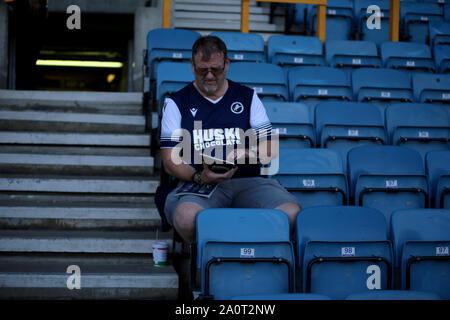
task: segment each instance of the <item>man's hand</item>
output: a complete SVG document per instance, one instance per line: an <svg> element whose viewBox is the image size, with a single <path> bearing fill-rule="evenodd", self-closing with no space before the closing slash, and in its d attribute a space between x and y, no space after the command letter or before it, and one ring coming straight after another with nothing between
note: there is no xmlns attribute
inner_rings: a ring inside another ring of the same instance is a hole
<svg viewBox="0 0 450 320"><path fill-rule="evenodd" d="M224 173L217 173L211 170L208 164L204 163L203 164L203 170L201 175L201 179L203 183L210 184L216 184L229 179L234 175L238 168L239 167L236 167Z"/></svg>

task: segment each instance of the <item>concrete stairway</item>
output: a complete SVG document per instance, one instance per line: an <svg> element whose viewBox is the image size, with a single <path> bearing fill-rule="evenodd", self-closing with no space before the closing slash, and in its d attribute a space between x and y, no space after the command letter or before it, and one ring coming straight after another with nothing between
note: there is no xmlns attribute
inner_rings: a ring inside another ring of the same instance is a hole
<svg viewBox="0 0 450 320"><path fill-rule="evenodd" d="M173 25L176 28L183 28L196 30L202 34L208 34L212 31L240 31L241 7L241 0L174 0ZM264 3L250 2L250 23L249 28L251 33L258 33L262 35L265 41L271 34L279 34L284 32L284 10L278 7L275 11L274 20L270 24L270 4Z"/></svg>
<svg viewBox="0 0 450 320"><path fill-rule="evenodd" d="M145 121L142 112L142 93L88 93L21 91L0 90L0 299L177 299L179 277L170 263L168 267L153 267L152 245L157 239L167 241L171 249L172 234L159 232L160 218L154 205L153 196L159 182L153 171L154 161L150 154L150 135L145 132ZM79 266L81 289L70 289L67 284L72 274L67 268L72 265Z"/></svg>

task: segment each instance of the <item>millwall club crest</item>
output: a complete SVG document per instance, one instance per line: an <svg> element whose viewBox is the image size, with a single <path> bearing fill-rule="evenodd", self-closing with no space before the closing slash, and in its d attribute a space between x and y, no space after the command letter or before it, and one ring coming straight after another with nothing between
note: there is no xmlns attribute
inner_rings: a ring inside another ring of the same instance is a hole
<svg viewBox="0 0 450 320"><path fill-rule="evenodd" d="M243 104L240 102L234 102L231 106L231 111L235 114L239 114L243 112L244 108Z"/></svg>
<svg viewBox="0 0 450 320"><path fill-rule="evenodd" d="M195 108L191 108L190 111L194 118L195 118L196 112L197 114L198 109L194 107Z"/></svg>

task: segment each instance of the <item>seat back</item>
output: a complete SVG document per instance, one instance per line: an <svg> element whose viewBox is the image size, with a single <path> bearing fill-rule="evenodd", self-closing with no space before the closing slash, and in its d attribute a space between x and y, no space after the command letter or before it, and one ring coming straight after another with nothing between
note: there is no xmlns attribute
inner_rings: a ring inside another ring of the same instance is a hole
<svg viewBox="0 0 450 320"><path fill-rule="evenodd" d="M328 40L325 44L325 52L327 65L331 67L346 68L376 67L381 67L381 61L378 55L378 50L375 43L368 41L344 40Z"/></svg>
<svg viewBox="0 0 450 320"><path fill-rule="evenodd" d="M230 79L234 81L253 88L261 99L267 101L289 101L289 96L288 89L284 72L280 66L267 63L245 62L236 62L230 64L227 76Z"/></svg>
<svg viewBox="0 0 450 320"><path fill-rule="evenodd" d="M385 214L387 221L389 221L391 213L396 210L414 208L425 208L428 204L428 186L424 166L424 162L420 154L416 151L405 147L387 146L362 146L350 150L348 154L348 163L349 185L355 205L375 208Z"/></svg>
<svg viewBox="0 0 450 320"><path fill-rule="evenodd" d="M444 151L433 151L429 152L426 156L426 170L428 178L429 183L431 203L437 208L450 209L450 150L446 150Z"/></svg>
<svg viewBox="0 0 450 320"><path fill-rule="evenodd" d="M430 292L417 291L403 290L374 290L369 292L350 294L345 300L441 300L440 296L434 293Z"/></svg>
<svg viewBox="0 0 450 320"><path fill-rule="evenodd" d="M295 67L289 70L288 76L289 90L291 98L291 101L304 103L314 108L317 103L326 100L346 100L350 101L352 99L351 88L351 83L347 74L343 71L335 68L320 66L307 66L303 67Z"/></svg>
<svg viewBox="0 0 450 320"><path fill-rule="evenodd" d="M266 61L264 46L264 40L260 34L252 33L231 32L227 31L216 31L209 34L212 36L216 36L220 38L225 44L227 48L228 56L231 61L241 61L264 62Z"/></svg>
<svg viewBox="0 0 450 320"><path fill-rule="evenodd" d="M402 210L393 213L391 223L392 236L396 258L396 266L400 269L401 279L401 289L406 290L413 290L431 292L438 294L441 298L446 300L450 299L450 266L449 245L450 247L450 211L439 209L424 209L420 210Z"/></svg>
<svg viewBox="0 0 450 320"><path fill-rule="evenodd" d="M353 13L353 3L349 0L327 0L326 21L326 39L333 40L349 40L352 29ZM317 23L317 6L313 5L307 7L307 11L309 26L309 30L316 31Z"/></svg>
<svg viewBox="0 0 450 320"><path fill-rule="evenodd" d="M191 64L187 62L167 62L165 61L158 64L156 76L156 99L159 106L158 111L160 115L161 113L164 99L172 93L176 92L191 82L195 79L191 68Z"/></svg>
<svg viewBox="0 0 450 320"><path fill-rule="evenodd" d="M390 138L390 143L393 145L409 147L421 153L423 159L428 152L434 150L446 150L450 149L450 119L447 111L442 107L437 105L416 103L403 103L401 104L392 104L386 110L386 125Z"/></svg>
<svg viewBox="0 0 450 320"><path fill-rule="evenodd" d="M436 46L443 45L449 45L450 43L450 22L442 21L430 21L429 24L429 44L431 48Z"/></svg>
<svg viewBox="0 0 450 320"><path fill-rule="evenodd" d="M325 148L329 148L339 152L344 162L344 168L346 168L346 161L348 151L357 146L370 144L377 145L388 144L387 140L382 116L378 108L368 103L356 102L323 102L316 105L315 116L315 121L316 135L318 138L318 147Z"/></svg>
<svg viewBox="0 0 450 320"><path fill-rule="evenodd" d="M278 129L279 135L279 142L280 148L284 148L288 147L293 148L313 148L315 144L315 134L313 128L313 115L310 114L310 109L305 105L300 103L284 102L265 102L264 105L273 129Z"/></svg>
<svg viewBox="0 0 450 320"><path fill-rule="evenodd" d="M295 231L297 265L302 271L302 292L326 295L333 299L343 299L350 294L376 289L390 289L392 284L392 268L393 256L391 244L388 238L387 223L383 215L375 209L349 206L323 206L319 207L307 208L299 212L296 220Z"/></svg>
<svg viewBox="0 0 450 320"><path fill-rule="evenodd" d="M279 152L279 168L278 173L269 177L279 181L281 185L297 197L303 208L320 205L341 205L347 203L347 182L342 159L336 151L325 149L312 149L282 148Z"/></svg>
<svg viewBox="0 0 450 320"><path fill-rule="evenodd" d="M438 45L433 47L433 52L436 69L437 72L441 74L448 73L450 72L450 44L445 44L447 45Z"/></svg>
<svg viewBox="0 0 450 320"><path fill-rule="evenodd" d="M389 26L390 4L390 0L359 0L354 2L354 19L355 31L359 34L359 38L362 40L374 42L376 45L389 40ZM375 11L371 10L367 11L368 7L373 8L374 4L380 9L379 28L373 23L377 20L374 20ZM369 23L366 22L370 19Z"/></svg>
<svg viewBox="0 0 450 320"><path fill-rule="evenodd" d="M268 62L274 64L279 65L283 67L287 67L299 65L311 65L315 66L324 65L322 42L317 37L309 36L283 35L273 35L268 38L267 46Z"/></svg>
<svg viewBox="0 0 450 320"><path fill-rule="evenodd" d="M412 78L412 85L414 93L415 99L417 102L421 102L439 104L450 104L450 75L438 74L415 74Z"/></svg>
<svg viewBox="0 0 450 320"><path fill-rule="evenodd" d="M385 108L391 103L396 102L412 102L413 98L411 88L410 78L409 74L403 71L398 70L379 68L381 69L365 68L361 68L353 71L352 74L353 92L356 101L366 102L370 102L377 105L384 115Z"/></svg>
<svg viewBox="0 0 450 320"><path fill-rule="evenodd" d="M443 13L442 9L438 3L418 2L414 2L402 1L400 4L400 25L401 31L407 41L423 43L428 43L428 38L429 34L428 25L429 21L443 21Z"/></svg>
<svg viewBox="0 0 450 320"><path fill-rule="evenodd" d="M233 296L240 295L272 293L285 293L292 292L294 277L293 269L294 263L294 255L292 245L289 240L289 221L287 215L280 210L258 209L203 209L198 215L196 219L197 249L197 268L201 269L202 281L202 294L211 295L216 299L229 299Z"/></svg>
<svg viewBox="0 0 450 320"><path fill-rule="evenodd" d="M151 79L156 79L156 71L158 68L158 64L162 61L174 61L178 62L183 61L189 61L192 56L192 47L194 43L201 35L197 32L192 30L158 28L150 31L147 35L147 64L150 69L149 72Z"/></svg>
<svg viewBox="0 0 450 320"><path fill-rule="evenodd" d="M427 44L422 43L404 42L390 42L385 42L380 45L380 51L383 64L385 68L401 69L416 72L435 72L435 67L430 48Z"/></svg>

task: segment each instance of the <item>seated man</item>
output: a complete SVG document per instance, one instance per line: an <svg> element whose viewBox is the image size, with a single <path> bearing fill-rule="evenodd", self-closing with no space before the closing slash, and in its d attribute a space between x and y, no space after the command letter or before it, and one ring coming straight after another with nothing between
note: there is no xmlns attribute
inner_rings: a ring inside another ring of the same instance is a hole
<svg viewBox="0 0 450 320"><path fill-rule="evenodd" d="M163 165L167 173L180 180L180 184L168 195L165 205L165 214L169 223L173 225L184 241L189 243L194 240L196 216L203 208L257 208L280 209L288 215L292 232L297 213L301 210L296 198L288 192L275 180L266 178L261 175L261 164L266 164L278 154L277 139L271 139L271 124L261 101L254 90L225 78L230 62L225 44L218 37L205 36L198 39L193 45L191 67L196 80L165 100L163 111L161 137L161 148ZM180 188L185 187L185 181L200 186L214 186L212 194L208 197L192 194L176 195ZM205 161L201 154L210 155L239 164L225 172L219 172L210 166L211 162ZM246 133L250 131L257 138L253 139ZM246 137L254 142L247 142ZM216 155L222 153L222 158Z"/></svg>

